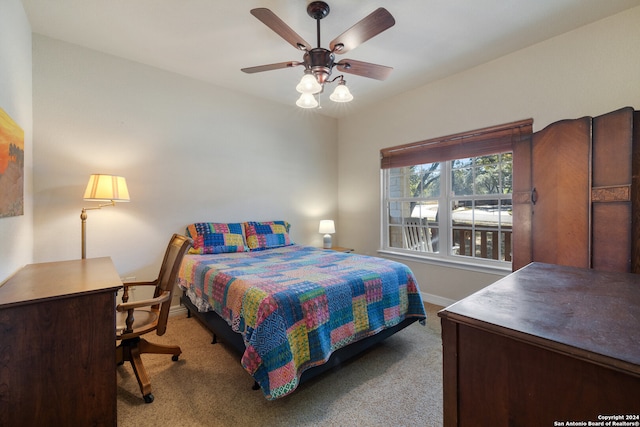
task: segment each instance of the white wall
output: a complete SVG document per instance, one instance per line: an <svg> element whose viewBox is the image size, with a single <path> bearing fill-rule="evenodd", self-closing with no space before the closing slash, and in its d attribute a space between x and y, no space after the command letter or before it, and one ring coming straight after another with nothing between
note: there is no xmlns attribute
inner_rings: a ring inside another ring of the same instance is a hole
<svg viewBox="0 0 640 427"><path fill-rule="evenodd" d="M626 106L640 107L640 6L483 65L393 98L339 122L339 201L341 232L341 245L355 247L358 252L375 254L380 245L380 187L379 152L382 148L533 117L535 131L557 120L602 114ZM414 262L406 262L416 273L422 291L445 300L458 300L495 281L501 275L483 274Z"/></svg>
<svg viewBox="0 0 640 427"><path fill-rule="evenodd" d="M160 70L38 35L33 36L34 123L35 260L46 261L80 258L81 243L80 214L82 207L97 204L81 200L90 173L109 173L125 176L129 187L132 202L87 212L87 257L111 256L122 277L135 276L140 280L155 279L168 240L173 232L183 232L187 224L199 221L287 220L292 223L292 238L297 243L321 245L321 236L316 232L321 218L337 218L337 121L295 107L279 106Z"/></svg>
<svg viewBox="0 0 640 427"><path fill-rule="evenodd" d="M336 121L296 109L272 104L141 65L43 37L34 36L34 187L35 261L77 258L80 252L80 209L89 204L80 199L89 174L97 172L122 174L128 179L133 202L88 213L88 257L112 255L121 276L154 277L168 236L190 222L204 220L287 219L294 224L293 238L301 243L320 244L316 221L336 216L339 207L336 242L374 256L379 246L379 148L532 117L535 131L559 119L601 114L628 105L640 108L640 44L640 8L635 8L451 77L398 96L361 112ZM460 299L501 277L407 261L417 275L423 292L443 301ZM0 32L28 33L22 12L18 20L0 13L11 29L2 22ZM0 230L15 237L26 235L7 220L0 220ZM11 253L28 259L29 243L11 244ZM13 271L21 261L3 261L1 267ZM0 50L0 63L4 65L8 53ZM29 69L11 75L28 75Z"/></svg>
<svg viewBox="0 0 640 427"><path fill-rule="evenodd" d="M4 218L0 218L0 283L24 265L32 262L33 243L32 160L32 75L31 28L20 0L0 0L0 105L24 131L25 158L24 175L24 215Z"/></svg>

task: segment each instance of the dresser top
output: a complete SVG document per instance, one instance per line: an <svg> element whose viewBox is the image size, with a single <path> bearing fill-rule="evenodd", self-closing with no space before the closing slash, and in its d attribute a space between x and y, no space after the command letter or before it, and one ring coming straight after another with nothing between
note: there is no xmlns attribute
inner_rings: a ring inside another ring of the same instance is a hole
<svg viewBox="0 0 640 427"><path fill-rule="evenodd" d="M0 308L18 304L24 304L40 300L60 298L68 296L88 293L103 292L107 290L116 290L123 285L110 257L99 258L31 264L21 269L0 285Z"/></svg>
<svg viewBox="0 0 640 427"><path fill-rule="evenodd" d="M532 263L441 311L439 317L510 336L561 352L574 353L586 358L603 356L601 362L614 365L640 374L640 275L634 274L607 272L539 263Z"/></svg>

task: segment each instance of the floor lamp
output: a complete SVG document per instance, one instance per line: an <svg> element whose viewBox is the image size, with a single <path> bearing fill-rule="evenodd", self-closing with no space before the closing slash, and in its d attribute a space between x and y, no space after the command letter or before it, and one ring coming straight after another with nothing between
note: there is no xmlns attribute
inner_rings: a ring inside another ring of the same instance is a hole
<svg viewBox="0 0 640 427"><path fill-rule="evenodd" d="M99 209L106 206L115 206L115 202L130 202L129 194L125 178L119 176L100 174L91 174L83 197L85 201L109 202L97 205L99 206L83 208L81 214L82 259L86 259L86 228L87 210Z"/></svg>

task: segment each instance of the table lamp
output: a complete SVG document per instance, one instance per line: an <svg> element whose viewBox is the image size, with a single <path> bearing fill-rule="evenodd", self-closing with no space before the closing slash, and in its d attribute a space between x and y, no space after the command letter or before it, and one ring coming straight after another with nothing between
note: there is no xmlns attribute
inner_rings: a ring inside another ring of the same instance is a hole
<svg viewBox="0 0 640 427"><path fill-rule="evenodd" d="M118 176L102 174L91 174L83 197L85 201L109 202L97 205L99 206L83 208L80 216L82 231L81 235L82 243L82 259L86 259L86 228L87 210L99 209L105 206L115 206L115 202L129 202L130 198L125 178Z"/></svg>
<svg viewBox="0 0 640 427"><path fill-rule="evenodd" d="M332 239L331 234L335 233L335 225L333 220L321 220L319 227L319 233L324 234L323 239L323 249L330 249L332 246Z"/></svg>

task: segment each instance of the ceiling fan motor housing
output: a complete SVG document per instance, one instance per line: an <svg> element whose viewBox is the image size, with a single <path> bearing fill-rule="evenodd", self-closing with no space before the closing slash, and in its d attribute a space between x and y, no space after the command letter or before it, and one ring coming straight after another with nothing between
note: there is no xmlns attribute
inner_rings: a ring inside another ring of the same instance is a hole
<svg viewBox="0 0 640 427"><path fill-rule="evenodd" d="M327 80L330 75L334 65L335 55L329 50L322 48L314 48L304 54L304 60L305 68L310 70L320 84L322 84Z"/></svg>
<svg viewBox="0 0 640 427"><path fill-rule="evenodd" d="M309 3L307 7L307 12L310 17L317 20L322 19L328 15L330 11L329 5L322 1L314 1Z"/></svg>

